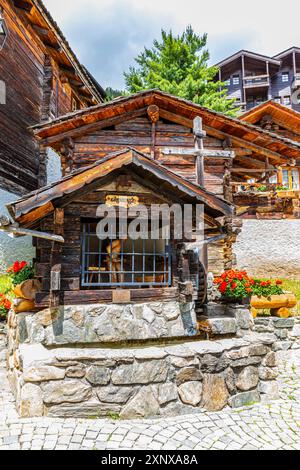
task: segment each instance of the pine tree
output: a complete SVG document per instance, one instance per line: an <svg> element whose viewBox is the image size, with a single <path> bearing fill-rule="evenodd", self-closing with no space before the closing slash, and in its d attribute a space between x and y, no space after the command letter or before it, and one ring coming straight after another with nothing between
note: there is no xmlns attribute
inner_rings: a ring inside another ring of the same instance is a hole
<svg viewBox="0 0 300 470"><path fill-rule="evenodd" d="M233 116L237 115L238 109L234 105L235 101L227 98L224 82L214 81L218 68L208 66L209 52L206 47L207 43L207 34L200 36L193 31L192 27L188 26L182 35L174 36L172 32L161 31L161 41L154 40L152 48L146 48L135 60L139 67L130 67L128 73L124 73L126 86L126 90L130 93L135 93L144 90L155 88L160 90L194 102L205 107Z"/></svg>

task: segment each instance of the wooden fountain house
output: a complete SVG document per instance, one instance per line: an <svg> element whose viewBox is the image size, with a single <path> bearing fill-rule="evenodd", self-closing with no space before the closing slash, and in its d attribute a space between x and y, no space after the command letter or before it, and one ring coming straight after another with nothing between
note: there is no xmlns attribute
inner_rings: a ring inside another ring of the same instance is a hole
<svg viewBox="0 0 300 470"><path fill-rule="evenodd" d="M299 156L299 149L295 143L247 123L233 119L156 90L151 90L79 111L33 127L34 134L41 146L50 147L60 155L63 179L29 194L8 206L18 233L38 232L34 242L36 248L35 271L41 286L35 297L35 307L40 309L53 305L141 302L160 300L196 301L199 308L206 302L207 272L216 274L235 265L232 247L238 233L234 221L232 178L248 174L247 169L256 163L260 168L264 158L278 161ZM203 204L205 217L204 243L191 245L183 239L161 242L115 239L100 241L96 235L98 204L108 203L117 207L121 201L128 207L143 203L147 208L152 204ZM259 156L252 159L252 153Z"/></svg>

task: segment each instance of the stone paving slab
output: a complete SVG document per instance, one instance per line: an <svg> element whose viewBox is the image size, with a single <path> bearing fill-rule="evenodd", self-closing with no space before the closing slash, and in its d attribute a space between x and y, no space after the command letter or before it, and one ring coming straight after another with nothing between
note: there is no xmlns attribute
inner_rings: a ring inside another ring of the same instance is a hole
<svg viewBox="0 0 300 470"><path fill-rule="evenodd" d="M300 450L300 350L279 352L279 370L280 400L235 410L229 408L217 413L201 412L197 414L181 416L174 418L159 418L151 420L115 421L107 419L80 419L38 418L20 419L15 409L13 396L10 392L5 369L0 369L0 450L22 450L29 449L70 450L113 449L126 450L130 449L155 450L204 450L236 450L240 449L259 450Z"/></svg>

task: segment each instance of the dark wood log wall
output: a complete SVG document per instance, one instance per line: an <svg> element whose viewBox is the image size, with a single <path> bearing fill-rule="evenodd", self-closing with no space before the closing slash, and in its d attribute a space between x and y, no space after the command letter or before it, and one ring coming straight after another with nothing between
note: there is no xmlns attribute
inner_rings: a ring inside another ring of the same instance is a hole
<svg viewBox="0 0 300 470"><path fill-rule="evenodd" d="M5 105L0 105L0 187L17 194L22 194L35 189L45 183L46 150L41 150L28 127L40 122L66 113L72 110L72 93L70 87L61 81L57 63L49 57L48 52L38 36L25 21L20 10L15 7L12 1L8 0L0 3L4 7L3 14L6 23L8 35L4 46L0 51L0 80L5 81L7 98Z"/></svg>
<svg viewBox="0 0 300 470"><path fill-rule="evenodd" d="M121 150L128 146L133 147L140 151L150 155L151 151L152 138L151 131L152 125L147 117L140 117L115 126L110 129L95 131L89 134L79 137L74 140L75 147L73 156L74 168L78 168L94 162L114 151ZM194 137L191 129L183 126L166 122L161 120L156 124L155 151L155 158L161 163L181 176L190 180L196 183L196 175L195 170L196 160L196 156L176 155L164 155L163 150L167 148L171 148L194 149ZM205 188L220 196L224 195L223 186L223 178L225 170L225 161L220 159L206 159L205 164ZM207 149L223 149L222 145L222 141L208 136L205 140L204 144Z"/></svg>

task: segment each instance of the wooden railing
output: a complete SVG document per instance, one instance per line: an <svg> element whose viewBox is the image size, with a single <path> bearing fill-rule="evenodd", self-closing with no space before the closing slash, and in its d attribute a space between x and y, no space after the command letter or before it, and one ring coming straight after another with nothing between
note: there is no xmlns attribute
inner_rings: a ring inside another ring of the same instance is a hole
<svg viewBox="0 0 300 470"><path fill-rule="evenodd" d="M258 76L253 76L245 77L244 80L244 87L246 88L261 87L263 86L268 87L270 84L270 79L269 75L256 75Z"/></svg>
<svg viewBox="0 0 300 470"><path fill-rule="evenodd" d="M300 190L286 188L288 187L281 186L277 183L270 183L266 184L262 183L246 183L241 182L239 183L231 183L232 189L234 195L239 194L248 193L246 194L252 193L256 196L277 196L283 198L297 198L298 200L300 194Z"/></svg>

